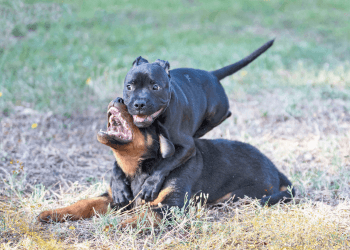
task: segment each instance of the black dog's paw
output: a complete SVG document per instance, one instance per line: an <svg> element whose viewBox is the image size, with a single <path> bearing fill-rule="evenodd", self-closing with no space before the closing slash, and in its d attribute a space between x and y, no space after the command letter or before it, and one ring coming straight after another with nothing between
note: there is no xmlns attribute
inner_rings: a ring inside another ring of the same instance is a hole
<svg viewBox="0 0 350 250"><path fill-rule="evenodd" d="M142 186L141 194L141 198L145 200L147 202L155 200L158 196L158 195L163 183L163 178L159 177L160 176L150 175L152 176L148 177Z"/></svg>

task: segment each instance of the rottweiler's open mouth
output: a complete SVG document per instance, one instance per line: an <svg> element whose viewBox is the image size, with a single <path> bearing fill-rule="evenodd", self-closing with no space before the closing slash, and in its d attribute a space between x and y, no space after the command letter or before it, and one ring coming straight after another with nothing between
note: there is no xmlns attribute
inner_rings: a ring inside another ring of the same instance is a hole
<svg viewBox="0 0 350 250"><path fill-rule="evenodd" d="M125 143L132 141L132 130L126 119L123 116L124 112L123 114L119 109L115 107L111 107L108 111L108 120L107 131L102 131L102 130L99 132L98 137L99 141L103 143L105 141L111 143L114 141Z"/></svg>
<svg viewBox="0 0 350 250"><path fill-rule="evenodd" d="M138 123L142 123L147 124L149 125L153 123L154 119L157 118L158 115L160 115L164 108L162 108L160 109L154 113L150 115L133 115L133 118L134 122L138 124Z"/></svg>
<svg viewBox="0 0 350 250"><path fill-rule="evenodd" d="M107 134L113 136L117 139L119 138L124 140L127 141L131 141L132 139L132 132L130 127L127 122L122 116L121 112L116 108L115 107L111 107L108 111L108 121Z"/></svg>

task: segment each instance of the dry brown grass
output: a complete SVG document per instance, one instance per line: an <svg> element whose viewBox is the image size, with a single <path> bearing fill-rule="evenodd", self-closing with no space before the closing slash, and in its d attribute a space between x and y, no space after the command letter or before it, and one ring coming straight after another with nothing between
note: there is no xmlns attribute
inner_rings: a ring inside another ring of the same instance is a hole
<svg viewBox="0 0 350 250"><path fill-rule="evenodd" d="M237 101L230 102L234 116L206 136L212 138L220 137L248 142L256 146L273 160L277 167L292 180L297 189L297 195L291 204L279 205L269 208L261 208L256 201L247 199L237 203L226 203L216 207L194 209L186 216L181 209L173 209L176 218L173 222L163 221L159 228L147 228L142 223L135 229L119 230L115 227L105 230L108 225L116 225L128 215L116 211L103 216L96 216L90 220L49 225L36 224L36 217L41 211L68 205L78 200L99 195L105 190L104 176L108 177L113 157L106 148L96 142L95 133L104 123L104 116L64 118L52 115L20 110L14 115L1 120L0 147L0 178L7 180L0 183L1 200L0 229L1 238L0 243L3 249L166 249L251 249L348 249L350 244L350 202L349 198L350 184L350 117L347 99L337 98L323 98L324 94L319 90L307 93L303 90L294 89L286 91L277 89L252 95L237 91L234 97ZM38 123L37 128L31 129L32 123Z"/></svg>

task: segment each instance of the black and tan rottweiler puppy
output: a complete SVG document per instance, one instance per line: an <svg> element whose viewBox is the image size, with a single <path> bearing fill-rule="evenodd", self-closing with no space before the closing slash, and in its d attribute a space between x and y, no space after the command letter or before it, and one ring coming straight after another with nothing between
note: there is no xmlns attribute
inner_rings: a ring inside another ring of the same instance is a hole
<svg viewBox="0 0 350 250"><path fill-rule="evenodd" d="M196 155L187 162L169 173L165 180L157 197L150 204L158 222L162 217L162 209L174 206L183 207L185 203L185 196L191 197L198 196L202 193L208 194L207 203L212 204L230 199L235 201L246 196L259 199L262 205L273 205L280 201L289 202L295 194L294 187L291 194L286 188L292 185L285 175L279 172L272 162L256 148L248 144L242 142L219 139L215 140L195 139ZM137 198L143 184L157 163L173 153L174 148L171 142L159 129L156 123L146 128L139 128L134 125L132 116L128 112L126 107L119 98L109 104L108 115L108 127L106 132L100 131L97 136L98 140L111 148L119 166L114 166L114 171L121 171L114 174L128 187L136 201L135 205L140 203L141 198ZM95 211L102 214L107 211L108 205L117 209L122 206L115 202L110 190L99 197L80 201L68 207L42 212L37 219L42 222L55 221L63 221L68 215L70 219L74 220L91 217ZM122 223L123 228L130 222L135 227L138 215L131 219Z"/></svg>
<svg viewBox="0 0 350 250"><path fill-rule="evenodd" d="M169 173L179 167L196 154L194 138L199 138L218 125L230 116L228 99L220 80L234 73L254 60L272 46L273 39L247 57L236 63L211 72L189 68L181 68L170 70L170 63L159 59L150 64L145 58L139 57L134 61L131 69L127 74L124 81L123 98L129 112L133 117L134 124L140 128L148 127L155 121L162 125L162 133L167 134L169 139L174 145L176 149L173 155L158 162L154 167L151 174L144 182L141 189L141 197L147 201L152 201L157 197L164 180ZM122 187L123 183L115 183L112 187L113 198L121 203L128 204L132 193L126 192L126 188L122 188L125 192L121 193L119 189L114 189L114 186Z"/></svg>

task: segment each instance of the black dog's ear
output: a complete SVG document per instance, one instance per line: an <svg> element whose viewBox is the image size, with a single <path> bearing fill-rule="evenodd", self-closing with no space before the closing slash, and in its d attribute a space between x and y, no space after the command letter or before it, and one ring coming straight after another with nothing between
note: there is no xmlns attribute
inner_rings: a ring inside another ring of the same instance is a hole
<svg viewBox="0 0 350 250"><path fill-rule="evenodd" d="M148 63L148 61L140 56L136 58L132 65L134 67L135 67L142 64L147 63Z"/></svg>
<svg viewBox="0 0 350 250"><path fill-rule="evenodd" d="M170 141L169 136L168 130L157 120L157 132L159 136L160 150L162 157L165 158L171 157L175 152L175 148L174 144Z"/></svg>
<svg viewBox="0 0 350 250"><path fill-rule="evenodd" d="M163 60L158 59L154 62L156 63L162 67L168 75L169 76L170 76L169 72L170 68L170 65L168 61L165 61Z"/></svg>

